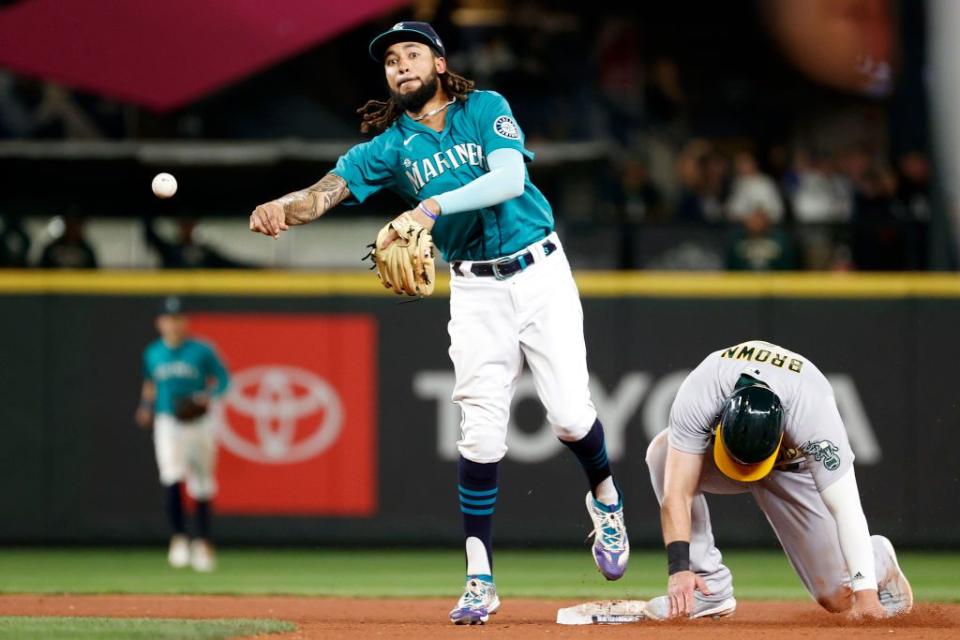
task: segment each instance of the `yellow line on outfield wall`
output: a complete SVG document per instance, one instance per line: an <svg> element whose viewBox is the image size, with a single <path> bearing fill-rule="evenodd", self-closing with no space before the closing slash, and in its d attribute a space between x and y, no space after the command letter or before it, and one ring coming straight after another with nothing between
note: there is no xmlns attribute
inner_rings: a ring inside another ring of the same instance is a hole
<svg viewBox="0 0 960 640"><path fill-rule="evenodd" d="M754 274L729 273L702 274L651 272L582 272L576 275L582 295L592 297L718 297L862 298L945 297L960 297L960 274L952 273L924 274L919 273L885 274L825 273Z"/></svg>
<svg viewBox="0 0 960 640"><path fill-rule="evenodd" d="M652 272L598 272L582 271L575 275L583 297L723 298L743 297L838 298L894 298L915 297L960 298L960 275L952 273L855 274L845 273L748 274ZM176 294L250 296L370 296L400 298L382 287L372 273L365 271L331 272L253 271L54 271L0 271L0 294L149 295ZM437 295L449 294L449 276L444 273L438 278Z"/></svg>
<svg viewBox="0 0 960 640"><path fill-rule="evenodd" d="M309 272L226 270L172 270L168 271L34 271L0 272L0 294L7 293L25 294L46 293L122 295L153 295L182 294L271 296L276 295L299 295L398 296L382 287L374 274L364 271L313 273Z"/></svg>

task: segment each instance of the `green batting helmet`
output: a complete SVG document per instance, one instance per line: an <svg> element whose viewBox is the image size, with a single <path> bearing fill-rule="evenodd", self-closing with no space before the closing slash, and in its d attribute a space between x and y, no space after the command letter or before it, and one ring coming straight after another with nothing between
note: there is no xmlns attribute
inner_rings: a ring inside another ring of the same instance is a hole
<svg viewBox="0 0 960 640"><path fill-rule="evenodd" d="M714 448L714 460L719 470L732 479L747 482L760 480L770 472L776 460L784 433L784 411L779 397L768 387L757 381L738 387L726 401L716 430Z"/></svg>

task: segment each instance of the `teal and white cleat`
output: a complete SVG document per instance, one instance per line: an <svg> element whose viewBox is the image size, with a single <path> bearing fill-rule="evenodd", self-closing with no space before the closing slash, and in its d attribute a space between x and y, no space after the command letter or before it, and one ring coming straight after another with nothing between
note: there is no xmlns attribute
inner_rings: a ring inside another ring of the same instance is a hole
<svg viewBox="0 0 960 640"><path fill-rule="evenodd" d="M594 498L592 492L587 492L586 497L586 507L593 523L594 529L591 533L594 537L594 543L592 549L592 554L598 569L605 578L612 581L621 578L626 570L629 557L629 542L624 521L622 497L617 505L611 507L598 502Z"/></svg>
<svg viewBox="0 0 960 640"><path fill-rule="evenodd" d="M494 582L486 576L468 576L464 592L457 604L451 611L449 615L451 622L458 625L473 625L486 623L490 615L496 613L500 606L500 602Z"/></svg>

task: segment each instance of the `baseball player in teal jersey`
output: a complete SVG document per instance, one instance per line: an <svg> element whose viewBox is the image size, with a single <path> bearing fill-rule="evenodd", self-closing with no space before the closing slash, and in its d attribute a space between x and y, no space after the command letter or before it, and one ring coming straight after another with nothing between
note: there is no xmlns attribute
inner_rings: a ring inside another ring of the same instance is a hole
<svg viewBox="0 0 960 640"><path fill-rule="evenodd" d="M190 565L197 571L212 571L215 567L215 555L210 540L211 502L216 492L214 473L216 451L214 426L208 411L209 403L224 394L229 382L228 372L212 345L189 337L187 321L182 312L180 300L172 297L166 299L155 323L161 338L148 345L143 354L143 382L140 404L135 417L141 428L153 427L154 443L161 484L166 488L168 520L172 533L168 556L169 564L178 568ZM188 493L196 502L196 536L191 544L186 534L181 497L181 485L184 481Z"/></svg>
<svg viewBox="0 0 960 640"><path fill-rule="evenodd" d="M313 186L256 207L250 218L250 230L276 237L291 226L311 222L339 203L355 204L384 188L399 194L410 206L408 214L433 233L434 242L451 267L450 355L457 377L452 399L462 410L458 473L466 556L466 588L449 617L456 624L483 624L500 606L492 571L492 520L498 492L497 468L507 449L505 444L511 399L526 360L555 434L579 459L590 484L585 503L594 525L593 558L606 579L618 580L626 570L629 548L620 493L611 475L602 426L590 397L580 300L567 259L555 231L551 206L530 180L525 164L535 157L524 147L524 136L503 95L474 89L474 84L447 69L444 46L430 24L403 21L370 42L369 53L384 68L390 100L369 102L362 108L362 131L380 133L371 140L351 148L328 174Z"/></svg>

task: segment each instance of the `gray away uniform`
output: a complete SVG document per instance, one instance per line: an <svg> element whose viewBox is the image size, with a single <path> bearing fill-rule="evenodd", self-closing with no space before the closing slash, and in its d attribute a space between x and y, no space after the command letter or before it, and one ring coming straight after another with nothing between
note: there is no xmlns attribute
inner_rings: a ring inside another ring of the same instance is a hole
<svg viewBox="0 0 960 640"><path fill-rule="evenodd" d="M823 604L841 588L876 588L874 575L885 575L891 560L872 540L875 567L865 566L852 577L841 549L837 522L820 494L851 470L854 458L830 383L814 364L800 355L768 342L751 341L709 354L684 381L671 408L668 427L651 442L646 457L655 494L662 505L664 497L664 480L668 447L690 454L706 454L698 490L693 499L690 550L690 569L704 578L713 595L707 598L721 600L733 594L732 576L714 542L709 513L703 493L726 494L751 493L772 526L791 563L810 595ZM766 384L779 396L785 413L785 431L777 464L767 478L749 483L734 481L721 473L712 460L713 432L724 403L744 373ZM859 495L850 498L859 509Z"/></svg>

